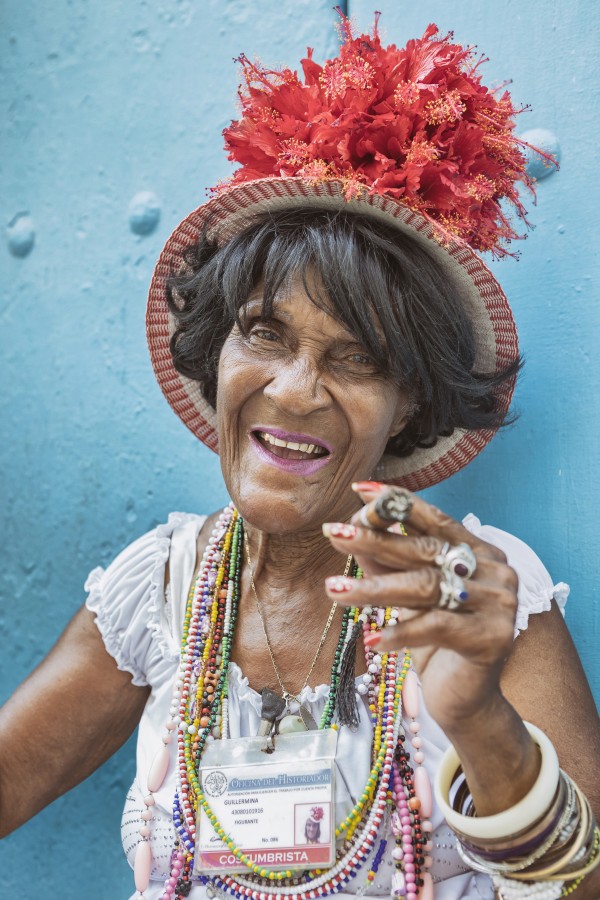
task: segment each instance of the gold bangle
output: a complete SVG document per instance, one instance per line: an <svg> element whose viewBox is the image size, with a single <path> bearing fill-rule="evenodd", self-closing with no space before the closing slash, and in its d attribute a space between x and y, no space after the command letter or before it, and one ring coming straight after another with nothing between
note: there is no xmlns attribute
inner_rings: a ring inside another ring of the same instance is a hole
<svg viewBox="0 0 600 900"><path fill-rule="evenodd" d="M581 818L578 833L566 852L555 862L540 869L534 865L526 872L513 873L510 877L524 881L551 880L565 880L564 868L589 840L590 818L590 809L587 800L573 780L573 786L580 802Z"/></svg>
<svg viewBox="0 0 600 900"><path fill-rule="evenodd" d="M459 841L457 843L457 850L463 861L469 867L489 875L518 879L517 873L527 872L540 860L548 856L559 835L571 822L576 805L576 799L573 791L569 791L573 796L569 798L569 802L551 835L528 855L509 858L499 861L486 860ZM577 811L575 824L568 837L561 845L561 849L570 842L579 821L579 815Z"/></svg>
<svg viewBox="0 0 600 900"><path fill-rule="evenodd" d="M569 785L566 776L561 772L559 784L551 806L546 813L537 822L504 840L479 838L473 839L459 832L455 832L460 840L470 848L493 852L498 851L510 851L513 847L517 848L524 843L530 843L536 840L545 830L553 820L557 818L557 825L573 800L573 792Z"/></svg>
<svg viewBox="0 0 600 900"><path fill-rule="evenodd" d="M459 839L457 846L458 853L468 867L495 877L502 877L520 883L531 883L539 881L557 882L572 881L571 891L600 863L600 833L587 799L572 779L562 773L567 782L569 800L557 829L544 846L540 846L529 857L508 859L501 862L489 861L479 856L476 851L464 846ZM562 832L563 837L556 840Z"/></svg>
<svg viewBox="0 0 600 900"><path fill-rule="evenodd" d="M600 864L600 831L596 825L594 832L595 835L592 849L593 851L591 858L585 866L578 870L564 877L568 881L577 880L578 884L581 881Z"/></svg>

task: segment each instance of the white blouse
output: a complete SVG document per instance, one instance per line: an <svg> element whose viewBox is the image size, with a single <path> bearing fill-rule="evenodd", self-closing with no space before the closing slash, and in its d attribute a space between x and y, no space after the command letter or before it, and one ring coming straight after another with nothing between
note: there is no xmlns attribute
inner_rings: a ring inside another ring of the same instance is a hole
<svg viewBox="0 0 600 900"><path fill-rule="evenodd" d="M135 685L148 686L152 689L139 725L137 748L137 773L126 799L122 822L123 847L132 867L149 769L161 741L168 715L174 679L178 665L184 610L196 562L196 541L206 517L173 512L168 521L134 541L104 570L98 567L90 573L85 586L89 594L86 606L93 612L106 647L120 669L130 672ZM502 549L519 577L518 608L515 634L526 628L529 615L549 610L553 597L563 610L570 589L565 584L553 585L548 572L534 552L516 537L490 526L483 526L475 516L468 514L463 523L472 533ZM453 835L434 805L432 868L436 900L491 900L493 893L489 879L466 870L456 851ZM357 732L341 728L336 759L336 804L338 817L343 818L361 795L369 773L372 728L364 703L359 703L360 721ZM161 896L175 837L170 813L175 789L176 745L170 744L172 756L167 776L155 797L151 827L154 864L151 885L145 893L147 900L157 900ZM229 674L229 725L231 738L255 735L259 726L261 699L235 663L231 663ZM420 725L426 766L432 781L439 761L448 744L445 734L428 714L421 699ZM339 896L343 898L365 893L374 896L389 896L393 866L389 841L388 852L380 864L375 882L366 888L367 863ZM300 698L319 722L329 688L322 684L314 689L305 688ZM193 900L206 898L206 888L196 883L189 896ZM170 584L166 597L164 589L165 564L169 561Z"/></svg>

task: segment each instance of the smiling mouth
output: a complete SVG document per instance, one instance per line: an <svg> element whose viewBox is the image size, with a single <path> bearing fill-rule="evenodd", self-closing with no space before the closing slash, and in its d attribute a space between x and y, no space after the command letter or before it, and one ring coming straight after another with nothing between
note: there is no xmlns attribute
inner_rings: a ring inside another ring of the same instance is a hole
<svg viewBox="0 0 600 900"><path fill-rule="evenodd" d="M315 460L329 455L329 451L323 446L317 443L309 443L287 440L282 439L264 431L253 431L252 434L261 445L274 455L281 459L302 460Z"/></svg>

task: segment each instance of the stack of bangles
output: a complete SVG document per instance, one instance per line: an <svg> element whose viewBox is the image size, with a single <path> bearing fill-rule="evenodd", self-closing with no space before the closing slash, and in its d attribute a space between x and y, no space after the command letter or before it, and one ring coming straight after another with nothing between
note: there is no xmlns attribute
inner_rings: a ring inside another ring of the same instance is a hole
<svg viewBox="0 0 600 900"><path fill-rule="evenodd" d="M435 786L437 800L448 824L456 834L458 852L468 867L491 877L498 896L503 900L520 900L525 897L540 900L557 900L572 893L580 883L600 862L600 831L587 799L572 779L560 769L555 749L544 733L530 723L525 723L532 738L541 751L541 766L539 776L528 794L516 805L496 815L478 818L456 752L451 746L443 758L438 773Z"/></svg>

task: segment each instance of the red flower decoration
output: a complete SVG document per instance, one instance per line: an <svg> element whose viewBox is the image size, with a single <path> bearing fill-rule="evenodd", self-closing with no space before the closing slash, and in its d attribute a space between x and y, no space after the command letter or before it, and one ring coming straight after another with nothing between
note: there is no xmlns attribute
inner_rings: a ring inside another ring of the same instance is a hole
<svg viewBox="0 0 600 900"><path fill-rule="evenodd" d="M340 11L342 44L338 56L318 66L309 47L302 63L304 81L291 69L271 70L240 56L244 83L239 90L243 115L223 131L229 159L241 164L231 178L215 190L262 178L302 177L312 182L341 180L348 201L364 190L393 197L431 221L442 242L453 239L498 256L507 255L506 244L519 236L500 205L505 199L527 226L526 213L516 190L520 181L534 193L521 143L514 133L514 116L523 110L515 108L507 91L500 93L483 86L477 70L484 58L474 61L472 48L452 43L452 33L440 38L436 25L430 25L421 39L408 41L406 47L382 46L377 29L378 13L372 33L353 37L349 21Z"/></svg>
<svg viewBox="0 0 600 900"><path fill-rule="evenodd" d="M310 818L317 823L323 818L324 814L324 809L321 807L314 807L311 809Z"/></svg>

